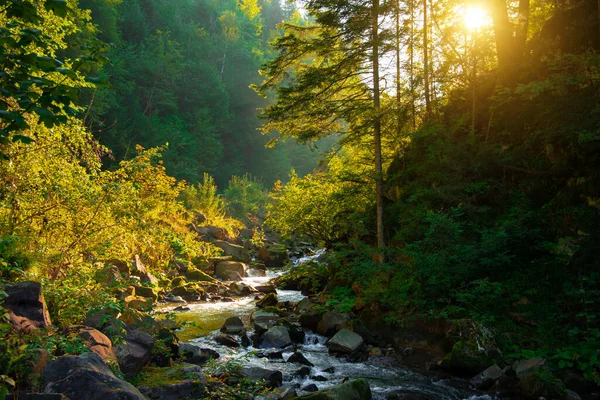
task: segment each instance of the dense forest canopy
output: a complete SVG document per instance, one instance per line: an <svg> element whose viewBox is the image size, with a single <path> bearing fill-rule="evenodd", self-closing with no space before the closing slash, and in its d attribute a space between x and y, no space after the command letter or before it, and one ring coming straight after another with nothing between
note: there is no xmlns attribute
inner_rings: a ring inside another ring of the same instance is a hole
<svg viewBox="0 0 600 400"><path fill-rule="evenodd" d="M286 256L285 247L312 244L328 249L327 262L293 270L282 282L309 292L323 292L317 310L349 313L397 328L436 322L490 327L503 362L538 357L549 360L552 370L540 380L564 389L550 372L574 369L591 385L600 385L600 199L598 194L600 135L600 2L593 0L307 0L301 2L270 0L0 0L0 298L13 282L33 280L43 283L52 319L60 329L82 324L91 308L131 324L150 318L153 301L177 293L207 300L206 284L223 285L212 277L223 254L245 263ZM71 335L57 332L37 336L13 326L0 305L0 397L12 378L33 389L19 363L25 349L49 347L54 357L83 351ZM150 301L142 300L130 288L149 294ZM482 372L470 364L461 371ZM118 275L106 282L106 272Z"/></svg>

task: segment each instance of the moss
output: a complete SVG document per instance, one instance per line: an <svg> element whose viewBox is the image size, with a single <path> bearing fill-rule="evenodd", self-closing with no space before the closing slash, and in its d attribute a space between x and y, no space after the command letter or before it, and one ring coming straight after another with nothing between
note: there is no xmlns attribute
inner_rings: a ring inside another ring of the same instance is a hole
<svg viewBox="0 0 600 400"><path fill-rule="evenodd" d="M202 271L195 269L188 269L186 273L187 278L191 281L196 281L213 282L216 280L210 276Z"/></svg>
<svg viewBox="0 0 600 400"><path fill-rule="evenodd" d="M175 287L183 285L186 283L186 279L184 277L178 276L179 277L175 277L171 282L171 287Z"/></svg>
<svg viewBox="0 0 600 400"><path fill-rule="evenodd" d="M153 387L170 385L179 383L183 380L193 379L195 377L184 371L184 368L188 367L192 367L195 365L182 363L167 367L146 366L140 373L129 381L136 387L143 386Z"/></svg>
<svg viewBox="0 0 600 400"><path fill-rule="evenodd" d="M372 398L371 390L367 382L362 379L358 379L323 390L310 394L298 397L299 399L314 400L336 400L340 399L351 400L366 400Z"/></svg>

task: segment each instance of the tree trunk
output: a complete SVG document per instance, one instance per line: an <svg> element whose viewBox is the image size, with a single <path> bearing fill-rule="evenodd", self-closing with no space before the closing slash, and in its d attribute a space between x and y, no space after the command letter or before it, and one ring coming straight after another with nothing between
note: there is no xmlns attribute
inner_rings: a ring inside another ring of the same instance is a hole
<svg viewBox="0 0 600 400"><path fill-rule="evenodd" d="M431 113L430 91L429 82L429 54L428 31L428 21L427 4L427 0L423 0L423 47L424 77L424 91L427 117L429 117Z"/></svg>
<svg viewBox="0 0 600 400"><path fill-rule="evenodd" d="M383 179L382 160L380 98L379 75L379 36L378 32L379 26L379 0L374 0L372 10L372 19L373 23L372 27L373 77L374 111L375 112L374 121L374 142L375 162L376 184L376 209L377 231L377 244L380 251L379 258L380 263L384 263L384 258L383 249L385 245L384 235L383 214Z"/></svg>
<svg viewBox="0 0 600 400"><path fill-rule="evenodd" d="M409 46L410 56L410 66L409 64L410 72L410 85L411 99L412 107L411 105L413 131L417 130L416 129L416 98L414 84L414 42L415 38L414 25L414 4L413 0L411 0L410 4L411 22L410 20L411 28L411 33Z"/></svg>
<svg viewBox="0 0 600 400"><path fill-rule="evenodd" d="M517 52L517 57L522 57L525 53L527 39L529 26L530 4L530 0L520 0L519 4L518 15L518 19L516 32L515 37L515 49Z"/></svg>
<svg viewBox="0 0 600 400"><path fill-rule="evenodd" d="M398 129L398 134L400 134L400 128L401 106L401 64L400 49L401 43L400 36L400 0L396 0L395 15L395 27L396 31L395 34L396 56L396 103L397 107Z"/></svg>
<svg viewBox="0 0 600 400"><path fill-rule="evenodd" d="M514 44L512 34L512 30L508 15L506 0L492 0L492 16L495 34L497 52L499 68L499 74L502 82L507 83L512 77L513 70L512 65L514 61L513 54L513 48Z"/></svg>

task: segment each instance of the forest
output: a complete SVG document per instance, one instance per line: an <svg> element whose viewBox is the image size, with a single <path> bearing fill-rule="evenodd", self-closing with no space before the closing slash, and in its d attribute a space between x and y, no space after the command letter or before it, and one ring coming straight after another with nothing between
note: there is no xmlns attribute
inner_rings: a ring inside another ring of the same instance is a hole
<svg viewBox="0 0 600 400"><path fill-rule="evenodd" d="M600 399L600 195L595 191L600 179L600 0L0 0L0 395L3 399L403 399L407 400Z"/></svg>

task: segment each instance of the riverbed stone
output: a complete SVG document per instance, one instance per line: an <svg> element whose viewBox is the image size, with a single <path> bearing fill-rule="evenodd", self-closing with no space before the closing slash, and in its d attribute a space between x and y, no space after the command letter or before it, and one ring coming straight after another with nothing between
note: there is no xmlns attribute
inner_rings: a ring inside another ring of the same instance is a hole
<svg viewBox="0 0 600 400"><path fill-rule="evenodd" d="M305 332L299 327L290 322L286 319L281 318L277 321L276 325L280 326L284 326L288 331L293 342L298 343L303 343L305 336Z"/></svg>
<svg viewBox="0 0 600 400"><path fill-rule="evenodd" d="M528 359L517 361L514 365L514 370L518 378L522 378L530 374L534 373L541 368L547 365L547 360L543 358L531 358L533 359Z"/></svg>
<svg viewBox="0 0 600 400"><path fill-rule="evenodd" d="M309 361L301 352L297 351L296 351L288 358L287 362L293 363L297 363L311 367L315 365Z"/></svg>
<svg viewBox="0 0 600 400"><path fill-rule="evenodd" d="M304 313L300 315L299 321L302 327L315 331L317 330L317 327L325 311L320 308L313 308Z"/></svg>
<svg viewBox="0 0 600 400"><path fill-rule="evenodd" d="M197 344L185 342L180 342L178 351L180 356L188 362L195 364L202 364L211 359L217 359L221 356L216 350Z"/></svg>
<svg viewBox="0 0 600 400"><path fill-rule="evenodd" d="M5 285L4 290L8 296L4 300L4 306L8 311L9 317L13 325L18 329L28 332L40 328L45 328L52 325L42 290L41 284L37 282L28 281Z"/></svg>
<svg viewBox="0 0 600 400"><path fill-rule="evenodd" d="M276 306L278 303L278 298L276 294L274 293L270 293L257 302L256 306L260 308L271 307Z"/></svg>
<svg viewBox="0 0 600 400"><path fill-rule="evenodd" d="M221 332L228 334L237 334L241 333L246 330L242 321L239 317L235 316L228 318L227 319L223 325L221 329Z"/></svg>
<svg viewBox="0 0 600 400"><path fill-rule="evenodd" d="M251 380L263 380L267 382L273 388L281 386L283 379L283 375L281 371L264 369L265 368L247 366L240 369L240 374L244 377Z"/></svg>
<svg viewBox="0 0 600 400"><path fill-rule="evenodd" d="M224 346L236 348L240 346L239 342L232 336L224 334L215 337L215 341L219 344Z"/></svg>
<svg viewBox="0 0 600 400"><path fill-rule="evenodd" d="M255 289L259 292L266 294L272 293L277 294L276 289L274 285L268 284L270 285L261 285L255 286Z"/></svg>
<svg viewBox="0 0 600 400"><path fill-rule="evenodd" d="M306 395L300 396L297 399L314 400L371 400L372 398L370 387L367 381L363 379L354 380Z"/></svg>
<svg viewBox="0 0 600 400"><path fill-rule="evenodd" d="M84 327L79 330L77 335L86 342L86 345L89 350L99 355L105 363L112 363L117 364L117 358L113 349L111 340L108 337L98 330L90 327Z"/></svg>
<svg viewBox="0 0 600 400"><path fill-rule="evenodd" d="M50 363L44 371L43 378L44 393L61 393L71 399L131 400L145 400L144 396L132 385L116 377L96 353L88 353L78 356L64 356Z"/></svg>
<svg viewBox="0 0 600 400"><path fill-rule="evenodd" d="M196 282L200 281L201 282L215 282L216 280L212 277L204 272L198 269L193 268L189 268L186 272L186 276L189 281Z"/></svg>
<svg viewBox="0 0 600 400"><path fill-rule="evenodd" d="M331 352L342 353L348 354L358 349L364 342L362 337L356 333L351 331L347 329L341 329L327 342L327 346Z"/></svg>
<svg viewBox="0 0 600 400"><path fill-rule="evenodd" d="M471 379L470 382L476 389L482 390L486 390L490 388L499 378L503 376L504 372L498 365L494 364L494 365L488 368L479 374L478 374Z"/></svg>
<svg viewBox="0 0 600 400"><path fill-rule="evenodd" d="M289 332L286 327L280 326L274 326L265 332L262 337L262 347L268 347L283 348L293 343L290 337Z"/></svg>
<svg viewBox="0 0 600 400"><path fill-rule="evenodd" d="M150 335L138 329L127 326L126 328L127 334L124 339L124 343L119 346L115 349L115 353L119 362L119 366L121 370L126 377L132 377L138 374L150 359L151 352L155 342L155 339Z"/></svg>

